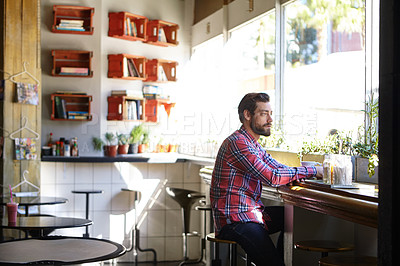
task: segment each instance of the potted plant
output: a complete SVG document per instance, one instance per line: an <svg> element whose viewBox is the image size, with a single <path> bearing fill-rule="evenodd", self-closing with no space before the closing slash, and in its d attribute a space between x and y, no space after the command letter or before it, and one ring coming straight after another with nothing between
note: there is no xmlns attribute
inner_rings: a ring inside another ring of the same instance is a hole
<svg viewBox="0 0 400 266"><path fill-rule="evenodd" d="M127 154L128 152L129 145L128 140L128 136L125 134L119 134L117 135L118 141L118 154Z"/></svg>
<svg viewBox="0 0 400 266"><path fill-rule="evenodd" d="M147 151L148 150L149 140L149 133L146 129L143 133L143 136L141 141L138 147L138 153L143 153Z"/></svg>
<svg viewBox="0 0 400 266"><path fill-rule="evenodd" d="M135 126L134 126L130 133L129 144L130 142L129 148L129 152L132 153L138 153L138 149L139 143L144 131L142 124L139 125Z"/></svg>
<svg viewBox="0 0 400 266"><path fill-rule="evenodd" d="M371 95L366 103L366 110L362 110L365 112L367 120L366 126L360 128L361 133L359 133L358 142L353 146L355 151L358 156L356 158L356 180L361 181L376 183L378 182L378 167L379 163L378 152L378 123L379 107L379 103L378 99L374 99L374 94ZM371 178L367 179L367 174Z"/></svg>
<svg viewBox="0 0 400 266"><path fill-rule="evenodd" d="M92 143L95 151L102 151L103 145L104 147L104 141L102 139L97 137L93 137L92 139Z"/></svg>
<svg viewBox="0 0 400 266"><path fill-rule="evenodd" d="M107 145L104 146L104 155L107 156L112 157L116 157L117 153L118 145L115 144L116 136L111 132L107 132L106 134L105 132L105 137Z"/></svg>

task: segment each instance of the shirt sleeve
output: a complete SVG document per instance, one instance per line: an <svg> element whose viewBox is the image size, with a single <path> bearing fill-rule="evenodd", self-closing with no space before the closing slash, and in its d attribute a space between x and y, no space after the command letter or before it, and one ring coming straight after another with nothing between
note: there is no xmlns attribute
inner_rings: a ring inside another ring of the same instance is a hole
<svg viewBox="0 0 400 266"><path fill-rule="evenodd" d="M274 187L287 184L295 180L315 176L316 174L316 167L289 167L278 162L266 153L260 154L255 145L244 139L241 138L231 142L230 149L230 156L228 156L228 163L234 168L240 171L249 173L263 182Z"/></svg>

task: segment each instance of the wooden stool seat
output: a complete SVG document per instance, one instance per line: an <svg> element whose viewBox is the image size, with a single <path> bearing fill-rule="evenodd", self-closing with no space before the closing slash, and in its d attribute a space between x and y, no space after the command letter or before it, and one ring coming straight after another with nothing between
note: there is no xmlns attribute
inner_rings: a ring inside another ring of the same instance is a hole
<svg viewBox="0 0 400 266"><path fill-rule="evenodd" d="M357 265L369 266L378 265L378 261L376 257L368 256L326 256L328 257L321 258L319 261L319 265L330 266L359 266Z"/></svg>
<svg viewBox="0 0 400 266"><path fill-rule="evenodd" d="M212 242L218 243L231 244L238 244L235 241L219 239L215 237L215 233L210 233L206 236L206 240Z"/></svg>
<svg viewBox="0 0 400 266"><path fill-rule="evenodd" d="M322 253L322 257L326 257L328 254L328 252L337 252L350 251L354 250L354 245L347 243L335 241L327 240L308 240L304 241L299 241L295 243L294 247L297 249L320 252Z"/></svg>

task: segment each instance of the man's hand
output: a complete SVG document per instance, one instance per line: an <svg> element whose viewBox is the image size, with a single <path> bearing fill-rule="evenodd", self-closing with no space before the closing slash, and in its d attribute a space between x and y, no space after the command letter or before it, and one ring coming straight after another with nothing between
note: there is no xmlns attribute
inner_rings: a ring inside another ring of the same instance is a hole
<svg viewBox="0 0 400 266"><path fill-rule="evenodd" d="M316 175L317 179L322 179L323 175L323 167L321 166L315 166L316 170L317 170L317 174Z"/></svg>

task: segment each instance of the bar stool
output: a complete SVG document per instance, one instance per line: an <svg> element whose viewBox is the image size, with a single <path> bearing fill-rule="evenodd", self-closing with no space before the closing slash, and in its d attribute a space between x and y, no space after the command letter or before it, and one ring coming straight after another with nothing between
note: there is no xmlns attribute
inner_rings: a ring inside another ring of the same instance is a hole
<svg viewBox="0 0 400 266"><path fill-rule="evenodd" d="M189 259L188 254L188 242L187 237L191 235L199 235L189 231L190 219L190 213L192 205L201 198L204 198L204 196L198 192L181 188L177 188L167 187L166 190L167 194L179 204L181 208L182 213L183 231L182 236L183 234L183 253L184 255L183 260L180 265L187 264Z"/></svg>
<svg viewBox="0 0 400 266"><path fill-rule="evenodd" d="M214 243L214 251L215 257L212 261L212 266L221 266L221 261L219 257L219 244L229 244L229 255L230 265L233 266L237 265L237 252L236 250L237 242L231 240L227 240L219 239L215 237L215 233L211 233L206 236L206 240ZM251 266L252 264L246 253L245 261L246 259L246 264L247 266Z"/></svg>
<svg viewBox="0 0 400 266"><path fill-rule="evenodd" d="M321 258L319 261L319 265L328 266L362 266L373 266L378 265L378 261L376 257L368 256L326 256L328 257Z"/></svg>
<svg viewBox="0 0 400 266"><path fill-rule="evenodd" d="M321 258L327 257L329 252L339 252L350 251L354 250L354 245L347 243L335 241L327 240L307 240L303 241L299 241L294 244L295 249L299 249L303 250L321 252Z"/></svg>
<svg viewBox="0 0 400 266"><path fill-rule="evenodd" d="M122 188L121 191L129 192L130 193L134 195L134 208L135 212L134 219L134 226L132 230L131 243L130 242L131 247L126 251L129 252L133 250L134 250L135 261L135 265L139 264L138 263L138 255L139 251L142 252L152 252L153 254L153 263L156 264L157 262L157 255L155 250L151 248L143 249L140 246L140 232L137 226L137 205L141 198L141 192L139 191L126 188Z"/></svg>
<svg viewBox="0 0 400 266"><path fill-rule="evenodd" d="M89 219L89 194L101 194L105 192L102 190L73 190L72 193L77 194L86 194L86 207L85 211L86 213L85 218L88 219ZM86 233L82 235L84 236L82 237L89 238L88 226L86 226Z"/></svg>
<svg viewBox="0 0 400 266"><path fill-rule="evenodd" d="M195 210L202 211L204 212L204 233L201 239L201 254L199 259L193 262L194 263L198 263L202 261L206 250L206 246L207 222L207 211L212 211L212 209L210 205L206 205L202 206L201 205L195 207ZM205 204L205 201L201 201L202 204Z"/></svg>

